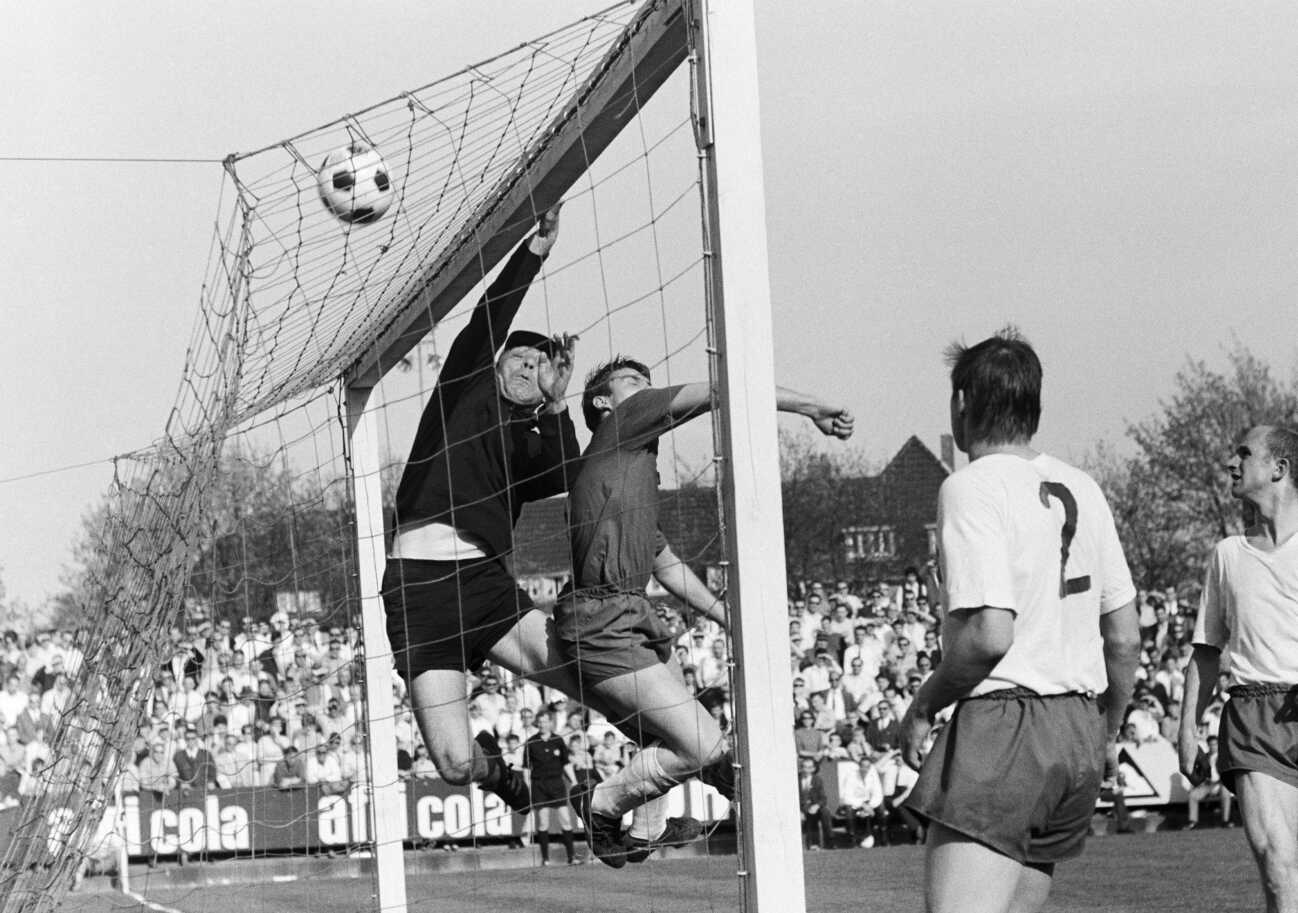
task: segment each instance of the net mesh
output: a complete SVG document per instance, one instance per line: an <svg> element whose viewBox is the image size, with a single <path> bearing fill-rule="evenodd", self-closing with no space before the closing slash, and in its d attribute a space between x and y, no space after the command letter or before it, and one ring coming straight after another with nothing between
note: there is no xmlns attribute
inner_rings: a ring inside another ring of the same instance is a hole
<svg viewBox="0 0 1298 913"><path fill-rule="evenodd" d="M441 363L498 265L555 202L564 201L560 241L527 296L516 326L580 336L579 373L567 395L579 424L580 371L624 351L649 365L657 386L709 378L714 361L705 298L707 258L701 242L698 160L687 78L681 4L657 0L641 6L626 2L459 73L267 148L226 159L227 183L178 396L158 443L118 460L113 485L96 517L82 577L87 624L68 700L4 853L2 910L52 910L85 867L110 865L122 842L134 861L215 856L272 860L285 853L374 853L373 792L397 785L373 779L373 753L395 747L367 745L367 720L395 733L412 821L399 840L410 847L538 841L537 820L512 816L498 799L474 787L430 787L411 771L427 770L410 695L398 679L392 704L365 697L365 671L395 663L386 638L363 642L354 491L373 470L389 506L418 422L441 375ZM725 587L714 477L713 429L698 421L663 437L661 523L678 556L718 591ZM500 664L477 665L465 646L471 715L496 701L478 699L494 676L520 707L496 707L494 716L542 705L577 712L583 741L617 728L645 738L634 715L591 714L589 694L543 686L573 679L560 660L537 670L543 687L528 685ZM545 608L572 578L561 502L528 504L503 558L535 602ZM325 158L360 143L383 158L387 209L375 220L348 224L322 205L319 177ZM696 670L693 690L712 689L711 715L728 716L729 647L720 629L703 626L705 648L686 630L687 614L664 608L678 655ZM366 389L383 465L361 471L350 448L347 385ZM303 800L282 785L290 743L308 757L338 732L338 779L316 770ZM212 775L168 768L193 729L211 758ZM244 906L286 908L268 867L243 891ZM727 806L696 785L672 806L723 819ZM492 908L492 892L516 889L518 880L495 876L454 902ZM693 910L731 905L732 895L703 890ZM383 892L374 885L348 909L374 905ZM646 711L664 709L655 694L636 697ZM621 764L636 746L615 734ZM166 771L149 768L156 749ZM504 743L512 730L491 725Z"/></svg>

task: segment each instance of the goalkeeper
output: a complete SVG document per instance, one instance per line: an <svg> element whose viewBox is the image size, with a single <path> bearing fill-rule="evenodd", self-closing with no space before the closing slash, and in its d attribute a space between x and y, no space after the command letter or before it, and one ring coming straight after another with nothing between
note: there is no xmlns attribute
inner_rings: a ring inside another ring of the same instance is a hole
<svg viewBox="0 0 1298 913"><path fill-rule="evenodd" d="M659 568L665 543L658 529L657 439L674 427L711 409L709 385L700 383L654 389L647 366L621 356L588 374L582 401L584 418L593 435L570 495L570 535L574 564L574 591L561 597L555 608L555 626L566 657L576 662L583 695L591 695L622 728L636 728L659 742L638 752L623 770L597 785L578 784L571 798L584 823L593 852L613 868L636 858L638 840L621 834L621 817L628 811L664 795L677 783L703 770L705 781L724 784L728 760L725 740L716 721L684 684L671 648L671 636L644 595L645 583ZM849 411L801 394L779 388L776 408L808 416L822 433L846 440L854 429Z"/></svg>
<svg viewBox="0 0 1298 913"><path fill-rule="evenodd" d="M398 672L408 685L417 724L441 777L452 784L478 783L521 812L531 805L523 774L506 766L490 732L471 735L466 699L466 672L487 660L571 694L571 674L555 668L544 616L516 584L504 563L523 503L566 491L568 468L580 450L564 398L572 371L575 337L508 330L528 289L557 238L558 208L540 218L536 232L515 250L451 346L423 414L395 497L395 532L382 584L387 630Z"/></svg>

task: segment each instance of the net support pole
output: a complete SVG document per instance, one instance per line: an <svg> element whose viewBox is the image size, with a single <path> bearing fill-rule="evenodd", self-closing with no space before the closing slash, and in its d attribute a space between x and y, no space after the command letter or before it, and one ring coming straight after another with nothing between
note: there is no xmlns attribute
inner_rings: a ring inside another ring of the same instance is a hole
<svg viewBox="0 0 1298 913"><path fill-rule="evenodd" d="M731 617L736 659L735 679L742 828L741 893L746 913L802 913L806 910L801 833L790 703L785 564L772 334L753 0L697 0L693 12L697 137L699 141L704 195L706 244L709 252L709 291L721 397L720 420L727 551L731 563L726 584L737 608Z"/></svg>
<svg viewBox="0 0 1298 913"><path fill-rule="evenodd" d="M365 693L364 718L370 764L371 795L368 818L373 847L378 908L383 913L407 913L403 847L406 831L406 811L403 788L397 769L391 652L387 638L381 594L381 579L386 557L382 502L380 437L376 410L367 408L372 388L352 385L346 389L347 422L350 439L352 482L356 516L358 586L360 599L365 670Z"/></svg>

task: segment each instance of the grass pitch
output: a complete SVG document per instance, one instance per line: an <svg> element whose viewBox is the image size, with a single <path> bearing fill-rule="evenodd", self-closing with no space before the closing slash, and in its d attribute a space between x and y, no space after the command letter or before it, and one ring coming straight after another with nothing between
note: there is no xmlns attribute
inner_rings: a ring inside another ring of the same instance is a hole
<svg viewBox="0 0 1298 913"><path fill-rule="evenodd" d="M1093 838L1081 860L1060 866L1047 910L1051 913L1239 913L1265 908L1254 865L1240 829L1187 831ZM656 861L615 871L598 864L425 876L407 882L411 913L724 913L739 909L734 857ZM62 908L69 913L144 911L167 913L346 913L375 910L369 879L314 880L280 884L240 885L148 893L148 907L110 893L72 895ZM829 851L805 855L808 913L922 913L923 852L917 846Z"/></svg>

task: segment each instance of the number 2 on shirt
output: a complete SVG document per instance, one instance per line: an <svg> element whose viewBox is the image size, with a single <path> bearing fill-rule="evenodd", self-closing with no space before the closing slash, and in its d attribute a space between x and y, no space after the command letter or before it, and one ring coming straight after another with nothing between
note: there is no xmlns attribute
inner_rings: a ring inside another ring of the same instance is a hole
<svg viewBox="0 0 1298 913"><path fill-rule="evenodd" d="M1065 517L1061 532L1060 598L1090 590L1091 584L1089 575L1072 578L1067 578L1067 565L1071 544L1077 529L1078 507L1074 496L1067 486L1060 482L1044 481L1040 484L1039 495L1042 503L1048 510L1050 497L1056 497L1064 507Z"/></svg>

